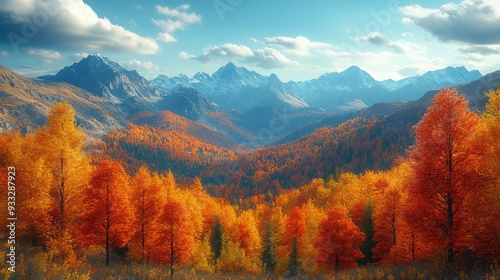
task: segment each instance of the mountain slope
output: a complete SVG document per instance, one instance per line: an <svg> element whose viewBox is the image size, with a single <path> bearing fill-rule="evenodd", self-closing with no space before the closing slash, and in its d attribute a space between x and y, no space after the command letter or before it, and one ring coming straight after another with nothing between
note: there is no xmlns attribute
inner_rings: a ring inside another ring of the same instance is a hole
<svg viewBox="0 0 500 280"><path fill-rule="evenodd" d="M40 77L44 79L61 82L65 82L84 89L100 97L102 97L116 104L120 105L125 112L135 112L145 110L155 110L151 103L158 101L162 98L160 91L134 70L130 71L123 68L118 64L105 57L98 54L90 55L78 62L64 68L55 75L51 75Z"/></svg>
<svg viewBox="0 0 500 280"><path fill-rule="evenodd" d="M388 104L377 104L362 112L357 113L355 117L337 126L322 126L310 133L302 136L294 141L240 155L233 163L225 165L237 167L235 172L227 171L219 175L216 170L224 170L223 166L218 165L208 168L203 174L206 182L215 185L223 184L232 188L224 193L243 193L248 196L265 192L271 182L284 188L295 188L317 177L326 178L339 172L351 172L358 173L368 170L383 170L389 168L397 158L404 155L408 147L414 143L414 125L418 123L432 104L433 97L439 92L437 90L428 92L418 100L404 103ZM500 70L472 82L457 86L459 93L464 94L469 103L469 108L476 113L484 110L486 102L485 92L497 88L500 84ZM373 115L379 114L379 118L368 119ZM222 182L213 178L226 178Z"/></svg>
<svg viewBox="0 0 500 280"><path fill-rule="evenodd" d="M151 82L159 88L169 92L180 85L191 86L195 88L199 91L209 100L216 103L222 109L235 109L243 111L262 106L276 107L284 109L295 109L308 107L308 104L294 92L275 75L266 77L242 67L238 67L232 63L229 63L212 74L198 73L191 78L181 75L170 78L161 74Z"/></svg>
<svg viewBox="0 0 500 280"><path fill-rule="evenodd" d="M217 106L213 103L209 101L198 91L195 88L179 85L170 92L167 93L164 98L156 103L155 106L158 110L167 110L179 115L195 121L202 119L209 113L217 110Z"/></svg>
<svg viewBox="0 0 500 280"><path fill-rule="evenodd" d="M411 101L416 100L429 90L434 90L449 86L455 86L461 84L467 83L483 77L477 70L469 71L464 67L448 67L440 70L430 71L421 76L415 76L397 81L392 80L378 81L372 78L369 74L358 67L353 66L340 73L335 72L325 74L316 79L302 82L289 82L288 85L311 106L317 106L329 110L335 111L341 109L344 111L356 111L361 108L363 103L370 106L376 103L383 102L388 102Z"/></svg>
<svg viewBox="0 0 500 280"><path fill-rule="evenodd" d="M33 131L37 127L45 124L45 118L53 104L63 101L67 102L75 108L76 112L77 123L82 126L91 136L100 137L109 132L114 128L120 128L126 124L125 113L108 101L82 89L68 84L38 79L31 79L17 74L5 68L0 66L0 126L1 130L20 130L24 133Z"/></svg>
<svg viewBox="0 0 500 280"><path fill-rule="evenodd" d="M480 72L476 70L469 71L464 67L446 67L446 68L434 71L430 71L420 76L412 77L395 82L393 81L383 81L382 84L387 87L392 88L392 92L385 101L411 101L416 100L426 92L431 90L435 90L449 86L453 87L461 84L465 84L481 78L482 76Z"/></svg>
<svg viewBox="0 0 500 280"><path fill-rule="evenodd" d="M390 91L388 90L366 72L358 67L353 66L340 73L333 72L325 74L316 79L302 82L289 82L288 85L303 98L309 105L323 108L329 110L333 110L338 106L354 100L360 100L366 104L371 105L385 97Z"/></svg>
<svg viewBox="0 0 500 280"><path fill-rule="evenodd" d="M201 140L205 143L220 147L232 149L236 147L237 143L226 136L226 135L215 130L202 123L194 121L169 111L161 111L157 113L149 112L141 112L133 114L129 119L133 124L143 126L145 125L174 133L181 134Z"/></svg>

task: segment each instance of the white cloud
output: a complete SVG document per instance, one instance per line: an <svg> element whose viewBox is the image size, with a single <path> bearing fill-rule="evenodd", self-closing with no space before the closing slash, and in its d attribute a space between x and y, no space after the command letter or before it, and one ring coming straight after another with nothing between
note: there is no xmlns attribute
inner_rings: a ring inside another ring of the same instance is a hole
<svg viewBox="0 0 500 280"><path fill-rule="evenodd" d="M260 43L261 43L263 42L255 38L249 38L250 41L257 44Z"/></svg>
<svg viewBox="0 0 500 280"><path fill-rule="evenodd" d="M9 56L9 53L6 51L1 51L0 54L0 56L7 57Z"/></svg>
<svg viewBox="0 0 500 280"><path fill-rule="evenodd" d="M145 77L149 79L154 78L160 70L160 67L156 64L150 61L141 61L136 59L132 59L127 61L120 63L121 66L129 70L135 70L139 72Z"/></svg>
<svg viewBox="0 0 500 280"><path fill-rule="evenodd" d="M406 77L410 77L412 76L425 74L426 72L445 68L445 67L449 66L443 59L439 58L429 59L431 58L423 58L422 61L414 63L411 64L402 68L397 71L401 76Z"/></svg>
<svg viewBox="0 0 500 280"><path fill-rule="evenodd" d="M165 32L161 32L157 35L156 39L161 41L169 43L171 42L175 42L178 40L170 34Z"/></svg>
<svg viewBox="0 0 500 280"><path fill-rule="evenodd" d="M320 51L320 54L326 57L337 59L338 58L348 58L353 56L355 54L352 52L343 50L339 50L332 47L332 48L327 49L323 50Z"/></svg>
<svg viewBox="0 0 500 280"><path fill-rule="evenodd" d="M390 48L399 53L403 53L404 51L400 44L395 42L391 42L380 33L378 32L371 32L366 35L353 38L355 41L362 42L368 42L374 45L382 47L386 47Z"/></svg>
<svg viewBox="0 0 500 280"><path fill-rule="evenodd" d="M282 53L275 49L266 47L266 48L256 50L253 57L249 57L249 61L255 62L257 66L268 69L279 68L286 68L295 66L299 66L298 62L291 60L284 56Z"/></svg>
<svg viewBox="0 0 500 280"><path fill-rule="evenodd" d="M108 19L98 17L92 8L81 0L69 0L65 1L55 0L3 0L0 6L0 18L11 19L0 23L0 38L0 42L11 44L16 50L28 43L31 47L46 48L58 48L114 51L147 54L156 54L160 48L154 39L141 36L113 23ZM26 37L20 30L23 25L32 24L33 17L40 21L36 31ZM17 36L24 39L19 42L12 43L12 37L7 36L6 31L19 30Z"/></svg>
<svg viewBox="0 0 500 280"><path fill-rule="evenodd" d="M120 65L126 69L130 70L134 70L136 71L142 76L149 80L155 78L162 70L159 65L156 64L151 61L143 61L135 59L131 59L131 60L120 62Z"/></svg>
<svg viewBox="0 0 500 280"><path fill-rule="evenodd" d="M394 52L411 56L420 56L426 52L424 51L425 47L420 46L416 44L410 42L398 40L393 41L388 39L379 32L372 32L366 35L353 38L356 42L368 42L376 46L388 48L393 50Z"/></svg>
<svg viewBox="0 0 500 280"><path fill-rule="evenodd" d="M58 59L62 57L60 53L56 51L41 49L40 49L31 48L26 50L26 54L32 56L34 56L46 59Z"/></svg>
<svg viewBox="0 0 500 280"><path fill-rule="evenodd" d="M59 69L53 69L47 68L46 64L42 67L39 67L41 68L25 65L21 65L17 66L9 67L9 69L17 73L18 74L28 77L36 77L44 75L57 73L58 70L61 70Z"/></svg>
<svg viewBox="0 0 500 280"><path fill-rule="evenodd" d="M132 19L131 19L127 21L129 22L129 23L136 27L138 26L136 22Z"/></svg>
<svg viewBox="0 0 500 280"><path fill-rule="evenodd" d="M483 56L496 55L500 54L500 44L498 45L487 45L489 46L481 45L476 45L464 47L460 47L458 50L463 53L468 54L474 54Z"/></svg>
<svg viewBox="0 0 500 280"><path fill-rule="evenodd" d="M450 3L443 5L438 9L425 8L419 5L413 5L401 7L400 12L407 17L403 19L403 23L413 23L421 27L443 41L454 41L465 42L475 44L491 44L500 43L500 1L496 0L464 0L458 4Z"/></svg>
<svg viewBox="0 0 500 280"><path fill-rule="evenodd" d="M194 59L202 63L207 63L211 61L213 57L241 58L251 57L254 56L254 52L248 47L244 45L240 45L228 43L220 46L212 46L207 48L203 50L202 54L198 56L192 55L187 54L186 52L182 52L179 54L181 58L188 59Z"/></svg>
<svg viewBox="0 0 500 280"><path fill-rule="evenodd" d="M310 56L312 51L319 49L324 49L332 47L329 44L321 42L316 42L312 41L305 37L301 36L293 37L280 36L276 37L265 37L265 43L269 45L276 45L280 46L284 48L284 52L292 55L301 56Z"/></svg>
<svg viewBox="0 0 500 280"><path fill-rule="evenodd" d="M187 59L193 59L203 63L209 63L215 58L220 58L239 59L245 62L254 64L262 68L268 69L279 68L285 68L299 65L299 63L288 58L276 49L266 47L261 49L253 50L244 45L240 45L227 43L220 46L212 46L207 48L198 56L189 54L185 52L178 53L180 58Z"/></svg>
<svg viewBox="0 0 500 280"><path fill-rule="evenodd" d="M74 58L78 60L80 60L88 56L89 54L90 53L82 52L78 52L74 54Z"/></svg>
<svg viewBox="0 0 500 280"><path fill-rule="evenodd" d="M401 36L406 38L410 38L415 36L411 33L409 32L404 32L400 34L402 35Z"/></svg>
<svg viewBox="0 0 500 280"><path fill-rule="evenodd" d="M415 24L415 23L412 19L405 17L403 18L402 19L402 23L405 24L409 25L411 24Z"/></svg>
<svg viewBox="0 0 500 280"><path fill-rule="evenodd" d="M222 46L218 47L218 46L210 48L209 48L208 52L221 56L236 57L250 57L254 55L253 51L248 47L244 45L240 45L227 43Z"/></svg>
<svg viewBox="0 0 500 280"><path fill-rule="evenodd" d="M172 33L177 30L183 30L189 25L201 22L202 18L199 14L186 12L191 7L187 4L184 4L176 8L172 8L165 6L156 5L156 9L158 13L167 17L167 19L152 19L152 22L156 25L161 28L163 32L160 32L156 38L165 42L174 42L177 40L173 37Z"/></svg>
<svg viewBox="0 0 500 280"><path fill-rule="evenodd" d="M158 71L160 69L159 66L150 61L140 61L136 59L132 59L121 63L120 65L130 70L135 70L139 69L148 70Z"/></svg>

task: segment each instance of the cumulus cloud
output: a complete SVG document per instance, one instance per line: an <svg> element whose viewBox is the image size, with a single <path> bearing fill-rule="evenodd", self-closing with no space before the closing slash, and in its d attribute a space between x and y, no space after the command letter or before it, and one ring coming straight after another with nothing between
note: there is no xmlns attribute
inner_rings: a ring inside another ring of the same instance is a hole
<svg viewBox="0 0 500 280"><path fill-rule="evenodd" d="M3 0L0 8L0 43L9 44L17 51L22 47L79 49L116 51L146 54L156 54L160 47L154 39L141 36L113 23L108 19L98 17L91 7L80 0L61 1L57 0Z"/></svg>
<svg viewBox="0 0 500 280"><path fill-rule="evenodd" d="M249 38L250 41L257 44L259 43L263 43L261 41L255 38Z"/></svg>
<svg viewBox="0 0 500 280"><path fill-rule="evenodd" d="M409 56L422 56L425 52L425 48L416 44L407 41L395 40L390 40L378 32L371 32L371 33L361 36L353 38L356 42L367 42L371 44L379 47L388 48L399 54L403 54Z"/></svg>
<svg viewBox="0 0 500 280"><path fill-rule="evenodd" d="M301 56L310 56L313 50L322 49L326 49L331 47L331 45L322 42L318 42L312 41L307 38L302 36L292 37L280 36L275 37L265 37L265 43L269 45L275 45L280 46L284 48L284 52L292 55Z"/></svg>
<svg viewBox="0 0 500 280"><path fill-rule="evenodd" d="M262 68L268 69L279 68L285 68L293 66L299 66L298 62L291 60L277 50L272 48L266 47L261 49L253 50L244 45L240 45L227 43L220 46L212 46L203 50L202 54L197 56L182 52L178 55L182 58L196 60L202 63L208 63L217 58L241 59L243 61L254 64Z"/></svg>
<svg viewBox="0 0 500 280"><path fill-rule="evenodd" d="M275 49L266 47L266 48L256 50L254 53L254 56L248 58L249 61L255 62L257 66L268 69L279 68L286 68L300 65L298 62L291 60L284 56L282 53Z"/></svg>
<svg viewBox="0 0 500 280"><path fill-rule="evenodd" d="M9 67L9 69L21 75L28 77L38 77L44 75L57 73L60 69L55 69L45 65L42 67L35 67L27 65L19 65L15 66Z"/></svg>
<svg viewBox="0 0 500 280"><path fill-rule="evenodd" d="M372 32L368 34L363 36L352 38L356 41L361 42L368 42L374 45L381 47L387 47L393 50L398 53L404 53L404 48L402 47L400 42L394 42L390 41L381 34L382 33L376 32Z"/></svg>
<svg viewBox="0 0 500 280"><path fill-rule="evenodd" d="M131 70L135 70L139 72L144 76L147 78L154 78L156 75L159 70L160 72L160 67L156 64L150 61L141 61L136 59L132 59L124 62L121 62L120 65L125 68Z"/></svg>
<svg viewBox="0 0 500 280"><path fill-rule="evenodd" d="M26 50L26 54L31 56L35 56L40 58L49 59L58 59L62 57L60 53L56 51L41 49L30 48Z"/></svg>
<svg viewBox="0 0 500 280"><path fill-rule="evenodd" d="M474 45L476 46L472 46L460 48L459 47L459 51L466 54L477 54L483 56L495 55L500 54L500 45L493 45L489 46L479 45Z"/></svg>
<svg viewBox="0 0 500 280"><path fill-rule="evenodd" d="M184 4L176 8L171 8L166 6L156 5L156 9L158 13L167 17L166 19L151 19L154 24L163 30L158 34L157 39L166 42L173 42L178 41L173 37L172 33L177 30L183 30L189 25L197 23L200 23L202 18L199 14L186 12L191 7L187 4Z"/></svg>
<svg viewBox="0 0 500 280"><path fill-rule="evenodd" d="M159 32L156 38L157 39L161 41L169 43L171 42L175 42L178 40L169 33L163 32Z"/></svg>
<svg viewBox="0 0 500 280"><path fill-rule="evenodd" d="M90 53L82 52L78 52L74 54L74 58L77 60L80 60L88 56L89 54Z"/></svg>
<svg viewBox="0 0 500 280"><path fill-rule="evenodd" d="M448 64L444 60L440 58L438 58L430 59L426 58L421 61L404 67L398 70L397 73L404 77L410 77L412 76L425 74L426 72L435 70L442 69L448 66Z"/></svg>
<svg viewBox="0 0 500 280"><path fill-rule="evenodd" d="M450 3L443 5L438 9L425 8L419 5L413 5L401 7L400 12L407 17L403 19L403 23L413 23L421 27L443 41L454 41L465 42L475 44L491 44L500 43L500 1L496 0L464 0L458 4Z"/></svg>
<svg viewBox="0 0 500 280"><path fill-rule="evenodd" d="M140 61L136 59L132 59L121 63L121 65L125 68L132 70L139 70L137 69L152 71L157 71L161 68L159 66L150 61Z"/></svg>

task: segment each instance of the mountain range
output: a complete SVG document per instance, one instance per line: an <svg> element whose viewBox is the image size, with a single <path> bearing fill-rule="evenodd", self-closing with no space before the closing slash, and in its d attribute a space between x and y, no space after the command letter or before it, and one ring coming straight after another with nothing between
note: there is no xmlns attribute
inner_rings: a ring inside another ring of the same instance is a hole
<svg viewBox="0 0 500 280"><path fill-rule="evenodd" d="M64 68L54 75L48 75L40 77L41 79L67 83L76 86L118 105L128 113L147 110L154 110L153 103L162 99L160 91L144 78L138 74L135 70L129 71L123 68L117 63L99 54L90 55L78 62Z"/></svg>
<svg viewBox="0 0 500 280"><path fill-rule="evenodd" d="M77 121L91 137L101 139L111 148L108 156L120 159L131 173L144 164L160 171L167 168L187 179L199 175L205 184L232 186L223 193L237 192L244 195L265 192L270 182L277 182L287 188L298 187L313 178L334 174L336 170L357 172L389 168L396 158L403 155L408 147L413 144L413 127L422 117L440 88L447 86L454 86L468 99L471 110L478 112L484 111L487 100L484 93L500 85L500 70L483 76L477 71L469 71L463 67L450 67L397 81L377 81L359 67L353 66L342 72L325 74L315 79L299 82L283 82L275 75L265 76L230 63L211 74L199 72L190 78L184 75L169 77L162 75L150 81L110 60L100 55L91 55L53 75L30 79L0 66L0 131L18 130L27 134L45 123L45 118L54 102L66 101L75 108Z"/></svg>
<svg viewBox="0 0 500 280"><path fill-rule="evenodd" d="M0 112L4 117L0 126L4 129L20 129L27 132L43 124L50 105L57 101L68 100L77 110L77 120L92 136L101 137L114 129L121 129L130 122L132 115L137 121L137 113L146 111L154 114L166 110L195 122L199 122L215 132L244 145L259 147L290 141L323 125L337 125L352 117L377 108L379 114L385 115L400 109L394 102L406 102L418 99L430 90L467 83L482 77L477 70L468 71L465 67L450 67L397 81L390 80L378 81L359 67L353 66L342 72L326 73L315 79L300 82L290 81L285 83L273 74L266 76L231 63L227 64L211 74L199 72L190 78L185 75L170 77L160 75L149 82L134 70L126 70L117 63L99 54L94 54L62 69L54 75L48 75L32 79L21 76L1 67L1 79L0 97L3 101Z"/></svg>
<svg viewBox="0 0 500 280"><path fill-rule="evenodd" d="M241 67L237 67L233 63L229 63L212 74L198 73L191 78L184 75L169 77L161 75L151 81L156 87L168 91L181 85L194 87L210 100L214 101L222 108L227 109L248 110L254 107L269 106L288 109L305 108L311 107L337 113L356 111L380 102L392 102L417 100L426 92L430 90L467 83L482 77L481 73L476 70L469 71L464 67L449 67L439 70L428 72L420 76L415 76L396 81L392 80L378 81L365 71L356 66L352 66L342 72L326 73L315 79L300 82L290 81L286 83L282 82L276 75L264 76Z"/></svg>

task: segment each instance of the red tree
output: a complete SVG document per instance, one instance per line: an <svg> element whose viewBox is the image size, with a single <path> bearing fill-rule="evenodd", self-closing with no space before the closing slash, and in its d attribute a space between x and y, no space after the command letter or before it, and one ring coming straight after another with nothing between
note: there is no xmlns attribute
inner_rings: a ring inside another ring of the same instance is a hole
<svg viewBox="0 0 500 280"><path fill-rule="evenodd" d="M181 202L174 200L170 200L163 206L163 210L159 220L159 228L156 242L156 250L152 253L152 257L158 261L168 263L170 266L170 273L172 277L174 273L174 266L183 263L189 258L191 249L195 246L194 237L194 231L190 221L186 207Z"/></svg>
<svg viewBox="0 0 500 280"><path fill-rule="evenodd" d="M303 213L301 208L295 207L290 213L285 223L285 230L283 244L286 246L291 246L293 237L295 236L299 251L302 247L302 237L306 231L305 217Z"/></svg>
<svg viewBox="0 0 500 280"><path fill-rule="evenodd" d="M365 241L365 236L361 231L347 216L346 212L342 207L336 206L328 213L327 218L320 223L320 228L313 246L319 251L316 257L316 261L319 267L323 267L330 271L337 271L341 269L356 267L356 261L364 257L359 248L359 246Z"/></svg>
<svg viewBox="0 0 500 280"><path fill-rule="evenodd" d="M129 185L128 176L121 165L117 162L106 160L101 162L99 166L92 172L91 184L84 192L83 203L85 211L81 217L82 225L83 243L89 245L100 245L104 247L106 259L106 265L109 265L110 249L113 247L123 247L130 239L133 232L132 227L134 220L134 214L129 199Z"/></svg>
<svg viewBox="0 0 500 280"><path fill-rule="evenodd" d="M153 244L154 226L156 225L159 214L159 212L165 200L161 194L161 185L157 177L151 175L147 167L142 166L132 179L131 181L132 193L131 191L132 203L135 211L136 221L136 231L131 240L130 248L132 252L140 256L142 262L149 261L149 257Z"/></svg>
<svg viewBox="0 0 500 280"><path fill-rule="evenodd" d="M469 199L481 194L476 190L481 187L481 177L478 171L478 161L480 157L473 141L475 128L478 122L478 116L467 109L468 103L463 95L457 96L457 90L448 88L442 90L435 96L433 106L428 109L426 114L416 128L416 145L410 149L410 158L413 163L414 177L409 187L408 216L410 222L414 229L425 234L430 240L434 240L437 246L442 246L446 251L448 264L452 264L454 255L458 252L461 240L464 236L464 225L470 217Z"/></svg>

